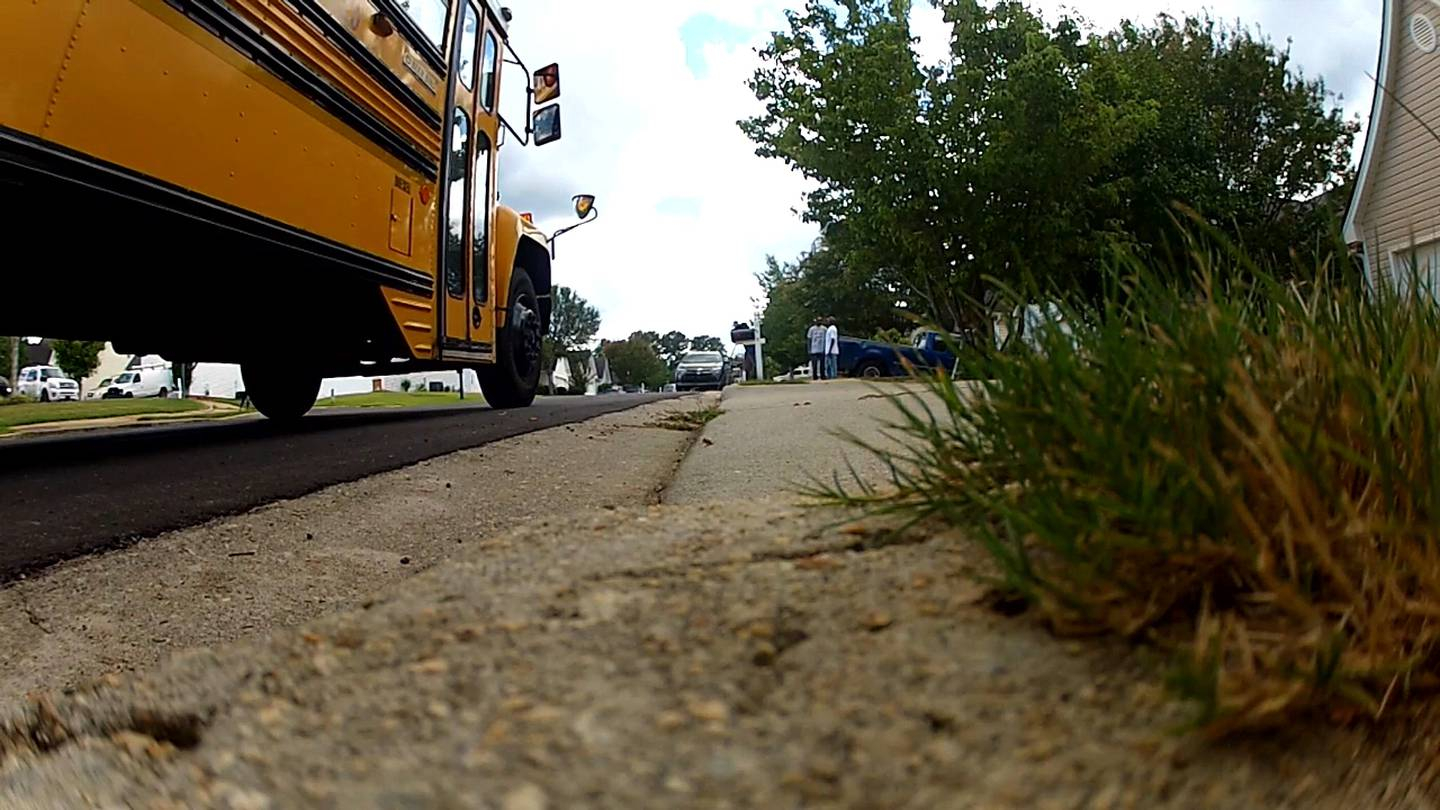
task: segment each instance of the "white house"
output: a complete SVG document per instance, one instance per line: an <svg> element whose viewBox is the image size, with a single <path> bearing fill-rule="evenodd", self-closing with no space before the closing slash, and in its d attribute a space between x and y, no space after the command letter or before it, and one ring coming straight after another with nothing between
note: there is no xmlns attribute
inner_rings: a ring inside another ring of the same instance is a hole
<svg viewBox="0 0 1440 810"><path fill-rule="evenodd" d="M1440 0L1384 0L1378 80L1356 186L1345 221L1345 239L1362 254L1370 282L1391 282L1403 288L1413 274L1434 292L1440 293Z"/></svg>

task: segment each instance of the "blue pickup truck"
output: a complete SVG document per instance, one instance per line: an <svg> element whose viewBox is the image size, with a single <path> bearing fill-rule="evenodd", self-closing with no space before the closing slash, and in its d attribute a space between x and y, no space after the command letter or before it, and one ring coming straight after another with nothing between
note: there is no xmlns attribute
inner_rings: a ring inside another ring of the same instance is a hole
<svg viewBox="0 0 1440 810"><path fill-rule="evenodd" d="M908 375L906 361L917 370L925 371L939 368L949 373L955 368L956 356L944 346L943 337L938 333L924 329L913 332L911 344L907 346L843 336L839 337L839 372L847 376L869 378L902 377Z"/></svg>

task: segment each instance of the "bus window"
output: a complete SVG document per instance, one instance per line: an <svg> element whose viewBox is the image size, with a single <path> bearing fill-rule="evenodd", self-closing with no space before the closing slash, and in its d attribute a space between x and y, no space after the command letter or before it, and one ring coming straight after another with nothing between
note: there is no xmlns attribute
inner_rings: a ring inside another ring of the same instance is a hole
<svg viewBox="0 0 1440 810"><path fill-rule="evenodd" d="M464 17L459 55L459 70L461 79L466 89L473 90L475 82L475 54L478 25L478 13L473 5L467 4Z"/></svg>
<svg viewBox="0 0 1440 810"><path fill-rule="evenodd" d="M468 151L470 120L464 111L457 108L454 112L454 120L448 164L449 189L447 196L447 232L444 259L447 292L452 297L460 299L465 298L464 255L465 240L464 235L465 197L468 162Z"/></svg>
<svg viewBox="0 0 1440 810"><path fill-rule="evenodd" d="M491 199L489 178L490 142L485 132L479 131L477 135L473 191L474 226L473 239L473 287L475 299L482 302L488 300L488 270L489 266L488 237Z"/></svg>
<svg viewBox="0 0 1440 810"><path fill-rule="evenodd" d="M444 33L447 10L447 0L401 0L400 6L406 14L427 37L433 45L443 53L444 49Z"/></svg>
<svg viewBox="0 0 1440 810"><path fill-rule="evenodd" d="M487 32L485 40L481 71L480 101L485 110L493 112L495 107L496 79L498 52L498 44L493 33Z"/></svg>

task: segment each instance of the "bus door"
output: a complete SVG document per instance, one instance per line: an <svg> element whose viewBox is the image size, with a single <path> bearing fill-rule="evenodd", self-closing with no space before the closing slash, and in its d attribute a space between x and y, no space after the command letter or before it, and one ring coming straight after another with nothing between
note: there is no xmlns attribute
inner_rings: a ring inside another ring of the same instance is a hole
<svg viewBox="0 0 1440 810"><path fill-rule="evenodd" d="M501 33L493 16L486 15L479 46L479 80L475 95L476 138L473 157L472 220L471 340L479 349L493 358L496 330L495 269L493 265L493 238L500 117L499 106L502 53Z"/></svg>
<svg viewBox="0 0 1440 810"><path fill-rule="evenodd" d="M499 79L494 68L482 76L482 53L496 38L478 0L460 0L456 7L459 18L455 27L452 62L451 103L447 114L445 216L441 262L443 281L440 292L442 330L441 359L474 362L494 359L494 321L484 305L489 301L489 237L493 206L489 204L493 182L495 115L483 104L487 91L491 110L494 106L495 90L485 91L484 82Z"/></svg>

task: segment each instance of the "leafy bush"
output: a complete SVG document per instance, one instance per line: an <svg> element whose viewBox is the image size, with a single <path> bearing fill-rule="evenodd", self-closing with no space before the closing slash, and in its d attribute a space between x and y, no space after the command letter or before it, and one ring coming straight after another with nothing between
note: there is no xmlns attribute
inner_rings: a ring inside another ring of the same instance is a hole
<svg viewBox="0 0 1440 810"><path fill-rule="evenodd" d="M1036 336L1037 350L988 354L985 379L967 388L929 377L928 399L897 397L899 449L868 445L891 466L893 490L840 484L816 490L831 500L922 521L959 525L992 562L997 584L1026 598L1060 634L1112 633L1158 644L1176 654L1169 685L1199 706L1197 721L1215 733L1276 723L1306 710L1346 708L1381 715L1388 706L1440 683L1440 311L1431 299L1372 290L1322 269L1309 284L1280 283L1231 250L1194 241L1176 266L1149 269L1132 261L1111 273L1112 288L1100 306L1062 306L1073 334L1048 329Z"/></svg>

